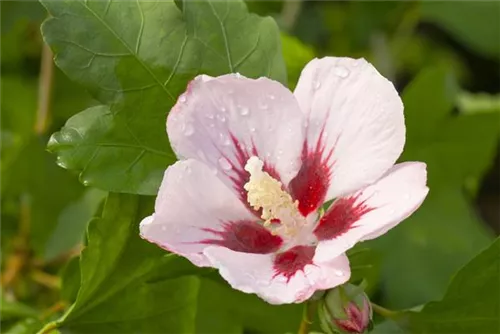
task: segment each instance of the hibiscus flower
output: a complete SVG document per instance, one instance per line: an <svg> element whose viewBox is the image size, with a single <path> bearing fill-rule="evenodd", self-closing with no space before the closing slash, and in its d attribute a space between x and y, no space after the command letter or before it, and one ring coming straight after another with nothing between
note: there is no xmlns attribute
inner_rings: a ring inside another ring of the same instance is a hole
<svg viewBox="0 0 500 334"><path fill-rule="evenodd" d="M141 237L167 250L185 257L197 266L216 268L232 287L247 293L254 293L270 303L279 304L305 301L317 290L329 289L344 283L350 279L349 262L345 252L358 242L375 238L383 234L413 213L421 204L427 194L425 164L420 162L395 163L403 150L405 139L403 104L394 86L364 59L336 58L313 59L304 69L293 93L281 84L268 78L250 79L235 73L212 78L203 74L192 80L168 115L167 130L171 145L180 160L166 170L156 201L154 214L140 222Z"/></svg>

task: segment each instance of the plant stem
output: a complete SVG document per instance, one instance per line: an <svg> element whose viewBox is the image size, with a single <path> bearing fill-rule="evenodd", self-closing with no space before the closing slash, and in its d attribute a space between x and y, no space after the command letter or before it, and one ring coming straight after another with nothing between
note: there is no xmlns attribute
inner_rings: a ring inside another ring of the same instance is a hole
<svg viewBox="0 0 500 334"><path fill-rule="evenodd" d="M58 276L51 275L40 270L34 269L31 273L30 277L31 275L32 280L48 288L53 289L60 289L61 284L60 279Z"/></svg>
<svg viewBox="0 0 500 334"><path fill-rule="evenodd" d="M317 305L317 301L309 300L304 303L302 318L299 328L298 333L299 334L308 334L310 325L313 323L313 319L315 314Z"/></svg>
<svg viewBox="0 0 500 334"><path fill-rule="evenodd" d="M44 134L49 123L50 113L50 104L52 92L54 72L54 65L52 52L47 44L43 44L41 59L41 65L39 78L38 97L38 106L35 127L35 133L40 134Z"/></svg>
<svg viewBox="0 0 500 334"><path fill-rule="evenodd" d="M50 322L46 324L37 334L48 334L56 330L57 328L57 323L55 322Z"/></svg>
<svg viewBox="0 0 500 334"><path fill-rule="evenodd" d="M283 29L288 32L292 30L299 15L301 10L302 4L302 0L287 0L289 1L284 1L282 10L281 15Z"/></svg>
<svg viewBox="0 0 500 334"><path fill-rule="evenodd" d="M372 302L371 303L371 304L373 311L386 318L394 318L396 317L401 314L399 312L390 310L383 307Z"/></svg>
<svg viewBox="0 0 500 334"><path fill-rule="evenodd" d="M40 316L40 320L43 321L49 318L55 314L56 313L64 311L67 306L66 302L62 301L59 301L50 307Z"/></svg>

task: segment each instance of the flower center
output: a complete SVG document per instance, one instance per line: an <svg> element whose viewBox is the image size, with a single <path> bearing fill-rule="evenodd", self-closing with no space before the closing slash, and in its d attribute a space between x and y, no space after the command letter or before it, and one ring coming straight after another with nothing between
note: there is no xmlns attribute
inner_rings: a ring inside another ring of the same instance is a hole
<svg viewBox="0 0 500 334"><path fill-rule="evenodd" d="M296 235L305 221L298 209L299 201L293 201L292 196L282 189L282 183L270 176L267 172L263 171L264 163L258 158L254 156L249 158L244 169L250 173L250 180L243 186L247 193L247 202L256 210L262 209L262 213L261 217L264 221L264 226L271 229L271 233L291 237ZM279 224L274 224L275 220L279 220Z"/></svg>

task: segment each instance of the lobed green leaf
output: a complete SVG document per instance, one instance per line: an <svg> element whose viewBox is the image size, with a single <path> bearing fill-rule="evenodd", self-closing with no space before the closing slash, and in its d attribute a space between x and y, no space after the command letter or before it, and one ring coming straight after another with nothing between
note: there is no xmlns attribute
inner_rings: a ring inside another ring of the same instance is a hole
<svg viewBox="0 0 500 334"><path fill-rule="evenodd" d="M42 26L43 37L55 52L55 62L70 78L86 87L98 101L106 105L89 109L70 119L64 128L52 138L48 148L59 155L61 166L80 171L80 180L86 184L110 191L155 195L165 169L176 160L165 133L166 115L190 80L198 74L219 75L236 71L248 77L267 76L286 84L286 72L281 50L278 28L272 18L261 18L248 12L243 1L184 1L181 11L173 1L60 1L42 0L51 16Z"/></svg>

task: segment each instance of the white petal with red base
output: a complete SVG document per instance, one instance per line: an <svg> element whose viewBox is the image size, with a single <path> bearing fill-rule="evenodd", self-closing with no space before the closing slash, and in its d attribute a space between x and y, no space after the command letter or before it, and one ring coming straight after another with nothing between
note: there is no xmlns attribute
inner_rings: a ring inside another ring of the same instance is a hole
<svg viewBox="0 0 500 334"><path fill-rule="evenodd" d="M375 238L385 233L412 214L422 203L429 190L426 185L426 164L418 162L406 162L394 166L378 181L362 190L340 199L334 202L324 217L337 210L338 214L332 214L329 219L320 220L314 232L320 241L317 248L314 259L316 261L326 261L339 255L351 248L358 242ZM349 204L340 209L342 203Z"/></svg>
<svg viewBox="0 0 500 334"><path fill-rule="evenodd" d="M220 180L209 167L196 160L184 160L176 163L167 169L159 191L155 206L155 213L151 216L144 219L140 225L140 233L143 238L158 245L163 248L186 257L199 266L205 266L209 264L206 260L202 252L208 245L200 241L214 239L215 235L205 229L224 231L224 222L239 221L247 219L251 220L255 218L228 187Z"/></svg>
<svg viewBox="0 0 500 334"><path fill-rule="evenodd" d="M286 185L296 174L300 166L300 147L304 137L303 116L293 94L278 82L265 78L255 80L231 74L213 78L202 76L198 77L190 83L186 93L181 96L169 115L167 121L167 130L171 144L177 154L186 158L195 158L218 170L224 183L235 190L241 199L242 190L247 174L243 169L249 157L258 156L266 165L267 170L274 174Z"/></svg>
<svg viewBox="0 0 500 334"><path fill-rule="evenodd" d="M324 201L349 193L375 181L385 173L394 163L402 152L405 140L405 129L402 102L392 83L385 78L370 64L363 59L339 58L327 57L320 59L314 59L304 68L294 93L302 110L308 119L306 138L309 152L314 151L317 146L323 150L323 159L331 154L327 162L330 169L329 186Z"/></svg>
<svg viewBox="0 0 500 334"><path fill-rule="evenodd" d="M227 280L232 287L246 293L254 293L271 304L300 303L310 298L315 291L327 289L343 284L350 278L350 270L347 256L343 255L326 262L308 264L303 269L296 272L288 281L286 277L276 274L274 263L275 256L271 254L261 255L236 252L222 247L208 247L204 253L211 262L212 266L218 268L222 277Z"/></svg>

